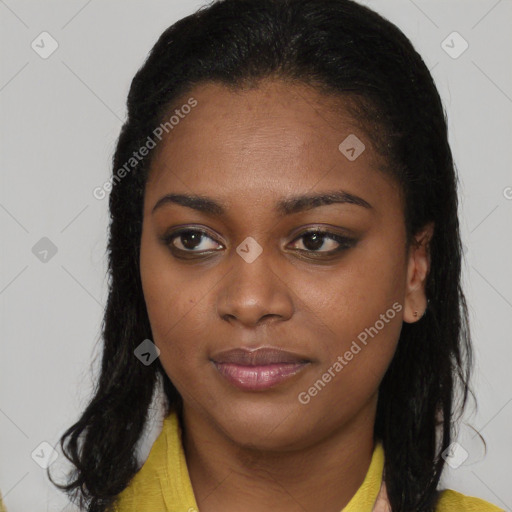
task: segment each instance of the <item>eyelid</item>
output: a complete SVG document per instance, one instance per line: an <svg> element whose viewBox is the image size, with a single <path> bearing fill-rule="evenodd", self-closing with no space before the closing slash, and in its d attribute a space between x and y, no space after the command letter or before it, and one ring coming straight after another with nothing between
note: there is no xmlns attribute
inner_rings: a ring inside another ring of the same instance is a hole
<svg viewBox="0 0 512 512"><path fill-rule="evenodd" d="M311 232L318 232L328 234L333 234L348 238L356 238L358 235L354 231L350 229L337 226L332 226L324 224L308 224L292 231L289 236L294 236L293 240L298 236Z"/></svg>
<svg viewBox="0 0 512 512"><path fill-rule="evenodd" d="M191 231L195 232L199 232L209 237L216 241L217 235L214 235L209 229L202 226L191 224L193 225L186 225L176 226L171 229L167 230L163 236L164 237L169 238L174 237L182 233Z"/></svg>
<svg viewBox="0 0 512 512"><path fill-rule="evenodd" d="M310 226L302 227L295 232L287 236L287 238L294 236L290 241L294 241L299 237L311 233L320 233L328 235L336 235L345 238L351 238L356 236L350 232L346 232L350 230L339 228L342 232L336 232L336 228L330 228L325 226L311 225ZM172 238L184 232L193 231L199 232L218 242L225 245L223 242L219 242L216 239L216 235L214 235L206 228L200 226L190 225L183 225L185 226L180 226L165 233L162 238Z"/></svg>
<svg viewBox="0 0 512 512"><path fill-rule="evenodd" d="M174 246L173 241L177 238L179 238L181 234L189 232L199 233L205 236L221 246L222 249L226 246L223 242L219 242L216 238L210 231L202 227L191 225L193 226L183 226L177 229L170 230L170 231L165 233L161 238L162 242L172 251L176 251L185 254L192 254L211 253L217 251L221 249L212 249L205 251L199 251L191 250L187 251Z"/></svg>
<svg viewBox="0 0 512 512"><path fill-rule="evenodd" d="M340 245L337 248L329 251L318 251L303 249L293 249L296 251L317 255L334 255L354 246L359 240L353 235L341 234L324 227L311 227L302 231L301 231L292 239L290 243L294 243L310 233L324 235L325 239L329 239Z"/></svg>
<svg viewBox="0 0 512 512"><path fill-rule="evenodd" d="M169 247L171 251L176 251L183 254L197 255L206 254L211 254L225 248L226 244L218 240L208 229L201 226L191 225L185 225L164 234L161 238L165 245ZM318 251L303 249L291 249L299 252L326 256L330 255L334 255L354 246L358 241L354 234L349 235L336 232L336 228L330 228L326 226L313 225L305 226L301 227L289 243L293 243L305 236L311 233L317 233L325 236L325 238L335 241L340 247L329 251ZM178 238L181 234L187 232L193 232L202 234L221 246L219 249L212 249L200 251L178 249L173 243L174 239ZM337 228L338 230L349 231L348 229Z"/></svg>

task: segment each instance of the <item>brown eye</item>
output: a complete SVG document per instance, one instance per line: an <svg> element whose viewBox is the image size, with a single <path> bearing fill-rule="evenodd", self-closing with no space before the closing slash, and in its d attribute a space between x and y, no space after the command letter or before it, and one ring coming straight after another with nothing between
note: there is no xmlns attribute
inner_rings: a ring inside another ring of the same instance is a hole
<svg viewBox="0 0 512 512"><path fill-rule="evenodd" d="M164 237L164 241L172 250L175 249L178 251L193 253L210 252L218 249L219 244L212 239L205 231L196 229L185 229L170 234Z"/></svg>
<svg viewBox="0 0 512 512"><path fill-rule="evenodd" d="M323 253L330 254L343 251L354 246L356 242L355 239L346 237L335 233L318 230L314 230L303 233L292 242L292 243L296 245L294 248L300 251ZM295 242L299 240L304 240L301 242Z"/></svg>

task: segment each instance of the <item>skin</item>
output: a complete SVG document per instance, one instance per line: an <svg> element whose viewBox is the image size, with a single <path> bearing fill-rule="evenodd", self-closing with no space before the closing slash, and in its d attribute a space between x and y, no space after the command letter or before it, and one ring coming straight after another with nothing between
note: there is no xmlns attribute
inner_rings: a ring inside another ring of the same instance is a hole
<svg viewBox="0 0 512 512"><path fill-rule="evenodd" d="M378 168L382 163L367 137L341 106L333 110L334 100L306 86L267 79L254 89L234 92L219 84L201 84L180 99L179 106L192 95L199 104L170 132L155 151L145 192L141 256L141 278L152 331L165 371L184 399L184 451L193 488L200 511L341 511L364 481L374 447L373 433L379 384L393 357L403 321L414 322L420 318L426 306L424 287L429 264L427 245L432 233L432 225L417 235L418 243L407 249L402 198L396 182ZM214 353L238 347L253 348L270 345L303 355L312 362L295 376L276 387L262 391L244 391L233 386L220 375L209 359ZM298 394L308 390L366 328L372 326L396 302L404 306L307 405L298 401ZM275 202L294 195L343 190L364 199L372 208L351 204L331 204L280 216L274 210ZM170 202L151 212L158 200L168 193L197 194L225 203L225 215L214 215ZM315 227L356 239L356 244L329 258L324 255L340 245L326 236L314 244L301 234ZM367 147L355 161L349 161L337 147L349 134L355 134ZM235 251L248 236L256 240L263 252L250 264ZM177 237L167 245L161 238L182 226L207 229L207 237ZM211 254L180 260L171 251L172 243L178 249Z"/></svg>

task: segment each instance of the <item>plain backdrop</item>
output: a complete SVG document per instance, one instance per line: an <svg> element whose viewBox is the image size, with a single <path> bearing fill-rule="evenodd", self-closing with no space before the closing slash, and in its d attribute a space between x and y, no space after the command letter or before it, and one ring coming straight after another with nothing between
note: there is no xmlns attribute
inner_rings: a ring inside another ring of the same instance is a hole
<svg viewBox="0 0 512 512"><path fill-rule="evenodd" d="M65 429L76 420L86 401L99 364L100 327L106 296L106 248L109 200L95 200L91 191L109 179L111 158L125 114L125 103L131 79L164 29L203 4L196 0L151 0L53 1L0 0L0 130L1 161L0 213L1 235L0 312L1 324L0 389L0 486L9 512L73 511L73 507L50 483L36 459L46 457ZM512 76L510 63L512 0L389 0L364 2L398 25L412 41L433 73L447 111L452 149L460 175L460 211L466 259L464 273L465 289L469 300L476 357L474 384L479 407L468 410L465 421L483 434L487 443L487 455L474 431L463 425L458 441L469 456L456 470L448 468L443 479L444 486L483 498L512 511L512 383L510 367L512 359L512 228ZM161 426L157 407L140 454L145 457ZM40 55L57 44L57 49L45 59Z"/></svg>

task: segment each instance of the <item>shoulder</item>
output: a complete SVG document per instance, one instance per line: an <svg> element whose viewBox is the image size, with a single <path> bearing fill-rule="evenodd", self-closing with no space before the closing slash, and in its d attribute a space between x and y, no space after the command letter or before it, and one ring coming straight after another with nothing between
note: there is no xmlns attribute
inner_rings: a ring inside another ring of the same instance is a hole
<svg viewBox="0 0 512 512"><path fill-rule="evenodd" d="M503 512L503 509L482 499L465 495L453 490L448 489L440 492L440 497L436 507L436 512Z"/></svg>
<svg viewBox="0 0 512 512"><path fill-rule="evenodd" d="M181 427L176 413L172 412L164 418L162 430L155 441L145 462L126 487L117 497L113 507L113 512L148 512L163 511L184 512L198 509L189 476L181 439Z"/></svg>
<svg viewBox="0 0 512 512"><path fill-rule="evenodd" d="M147 506L154 510L167 510L164 498L164 493L167 492L168 475L167 458L167 448L170 423L172 423L172 419L165 418L163 428L151 447L149 455L139 468L125 489L118 494L112 508L114 512L139 512ZM141 509L141 504L145 505Z"/></svg>

